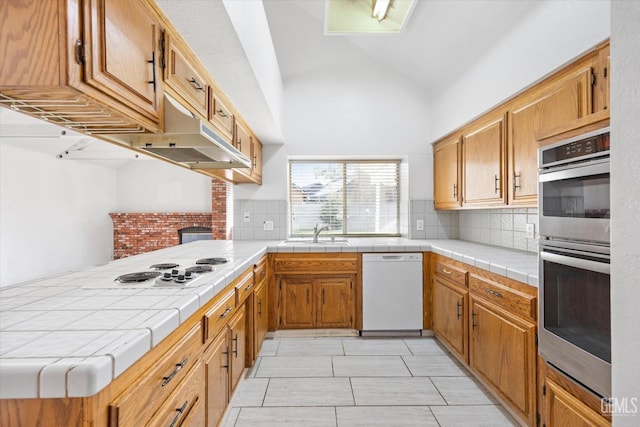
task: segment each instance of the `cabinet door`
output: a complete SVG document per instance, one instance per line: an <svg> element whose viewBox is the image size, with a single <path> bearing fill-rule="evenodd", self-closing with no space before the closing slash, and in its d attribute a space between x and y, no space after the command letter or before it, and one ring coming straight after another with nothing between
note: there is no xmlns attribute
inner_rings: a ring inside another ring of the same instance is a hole
<svg viewBox="0 0 640 427"><path fill-rule="evenodd" d="M315 325L315 308L313 302L313 294L314 288L312 279L308 279L293 277L284 277L280 279L281 302L282 303L281 312L280 327L284 329L295 328L313 328Z"/></svg>
<svg viewBox="0 0 640 427"><path fill-rule="evenodd" d="M469 364L479 376L488 383L524 418L534 425L535 405L535 366L537 350L535 344L536 325L525 322L503 310L471 295L470 299L471 313L471 324L469 350Z"/></svg>
<svg viewBox="0 0 640 427"><path fill-rule="evenodd" d="M504 119L500 118L476 130L472 130L463 136L462 145L463 171L463 206L480 205L484 206L505 204L504 171L505 150L504 127Z"/></svg>
<svg viewBox="0 0 640 427"><path fill-rule="evenodd" d="M184 101L188 102L192 109L205 118L207 115L207 107L209 87L204 77L196 69L196 68L182 52L180 48L174 42L173 37L168 37L168 44L166 79L166 85L175 91Z"/></svg>
<svg viewBox="0 0 640 427"><path fill-rule="evenodd" d="M468 307L468 292L438 277L434 277L433 298L433 330L436 336L444 342L450 350L457 354L460 359L468 362L467 341Z"/></svg>
<svg viewBox="0 0 640 427"><path fill-rule="evenodd" d="M158 22L148 13L142 2L132 2L128 0L90 0L90 10L86 21L85 32L88 38L85 42L85 48L91 52L86 58L85 73L86 83L132 107L149 118L159 121L159 96L162 92L162 78L158 46L160 31Z"/></svg>
<svg viewBox="0 0 640 427"><path fill-rule="evenodd" d="M256 179L256 183L261 184L262 182L262 167L263 155L262 153L263 147L260 141L254 138L253 141L253 156L252 177Z"/></svg>
<svg viewBox="0 0 640 427"><path fill-rule="evenodd" d="M251 137L249 133L244 126L237 122L236 121L235 144L236 148L249 159L252 159L252 144Z"/></svg>
<svg viewBox="0 0 640 427"><path fill-rule="evenodd" d="M268 310L267 287L266 282L256 288L254 300L254 335L255 339L254 346L255 350L254 359L258 354L268 330Z"/></svg>
<svg viewBox="0 0 640 427"><path fill-rule="evenodd" d="M546 377L545 383L546 387L545 402L545 413L546 419L544 422L547 427L560 427L569 426L592 427L606 427L612 424L599 414L578 399L552 380Z"/></svg>
<svg viewBox="0 0 640 427"><path fill-rule="evenodd" d="M235 316L230 320L229 325L230 339L229 343L230 347L230 354L231 364L230 371L231 391L235 390L237 384L242 375L246 365L246 340L247 336L246 321L245 306L242 305Z"/></svg>
<svg viewBox="0 0 640 427"><path fill-rule="evenodd" d="M337 278L320 278L316 279L316 288L317 292L316 296L318 317L316 326L322 328L351 328L353 325L353 307L352 296L353 282L350 277L339 277Z"/></svg>
<svg viewBox="0 0 640 427"><path fill-rule="evenodd" d="M594 99L594 112L609 109L610 101L610 46L608 44L599 51L595 75L596 91Z"/></svg>
<svg viewBox="0 0 640 427"><path fill-rule="evenodd" d="M508 176L510 181L509 188L509 204L516 205L536 206L537 202L538 176L537 151L539 145L536 139L538 118L540 114L540 101L533 103L511 112L508 120L510 129L508 141Z"/></svg>
<svg viewBox="0 0 640 427"><path fill-rule="evenodd" d="M205 366L206 390L206 425L210 427L216 427L225 410L229 399L229 381L230 355L228 343L228 332L225 328L215 339L205 352L203 358Z"/></svg>
<svg viewBox="0 0 640 427"><path fill-rule="evenodd" d="M434 146L434 189L435 207L438 209L447 209L460 207L461 193L459 184L460 164L460 149L459 138L456 138L446 141Z"/></svg>

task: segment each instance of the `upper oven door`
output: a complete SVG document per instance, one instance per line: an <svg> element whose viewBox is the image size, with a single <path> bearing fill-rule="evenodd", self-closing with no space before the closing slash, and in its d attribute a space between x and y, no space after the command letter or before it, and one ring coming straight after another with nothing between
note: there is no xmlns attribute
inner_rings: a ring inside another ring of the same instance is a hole
<svg viewBox="0 0 640 427"><path fill-rule="evenodd" d="M541 171L539 177L539 223L541 237L547 237L610 244L610 167L609 158L584 163L564 166Z"/></svg>

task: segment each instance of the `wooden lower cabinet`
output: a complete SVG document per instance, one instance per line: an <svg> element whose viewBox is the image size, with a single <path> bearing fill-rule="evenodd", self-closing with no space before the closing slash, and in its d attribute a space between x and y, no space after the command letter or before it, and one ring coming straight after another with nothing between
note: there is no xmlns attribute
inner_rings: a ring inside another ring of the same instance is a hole
<svg viewBox="0 0 640 427"><path fill-rule="evenodd" d="M284 329L338 328L354 328L354 318L353 277L349 275L330 277L319 276L315 277L286 276L279 278L280 303L279 328Z"/></svg>
<svg viewBox="0 0 640 427"><path fill-rule="evenodd" d="M607 427L611 425L610 421L605 418L561 386L550 379L546 377L545 384L545 402L546 414L544 424L548 427Z"/></svg>
<svg viewBox="0 0 640 427"><path fill-rule="evenodd" d="M468 291L445 280L435 276L433 283L433 330L436 336L445 343L450 350L458 356L461 360L468 361L468 334L467 330L468 320Z"/></svg>
<svg viewBox="0 0 640 427"><path fill-rule="evenodd" d="M254 337L254 360L258 355L262 344L268 331L268 310L269 306L268 301L268 288L266 282L256 287L254 294L254 329L253 333Z"/></svg>
<svg viewBox="0 0 640 427"><path fill-rule="evenodd" d="M224 413L230 398L229 387L229 376L230 360L228 340L228 335L226 329L217 336L205 352L203 358L205 368L206 384L206 426L216 426Z"/></svg>
<svg viewBox="0 0 640 427"><path fill-rule="evenodd" d="M482 380L491 385L496 392L524 419L529 420L530 424L534 424L536 405L535 407L536 383L535 368L537 353L535 341L536 325L524 321L506 311L471 294L470 299L470 307L469 364L471 368Z"/></svg>
<svg viewBox="0 0 640 427"><path fill-rule="evenodd" d="M243 373L246 366L246 341L247 337L246 318L245 308L241 307L236 314L229 322L228 328L229 332L230 372L230 378L231 382L230 389L232 393L234 391Z"/></svg>

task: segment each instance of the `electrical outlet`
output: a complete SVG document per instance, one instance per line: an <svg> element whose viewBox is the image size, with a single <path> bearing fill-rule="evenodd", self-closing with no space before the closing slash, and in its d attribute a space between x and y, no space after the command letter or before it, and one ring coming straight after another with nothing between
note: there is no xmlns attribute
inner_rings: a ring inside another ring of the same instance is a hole
<svg viewBox="0 0 640 427"><path fill-rule="evenodd" d="M530 239L536 238L535 237L535 224L533 223L527 223L526 226L526 237Z"/></svg>
<svg viewBox="0 0 640 427"><path fill-rule="evenodd" d="M423 231L424 229L424 220L420 219L416 221L416 227L417 231Z"/></svg>
<svg viewBox="0 0 640 427"><path fill-rule="evenodd" d="M246 222L250 222L250 212L244 212L243 217L243 221Z"/></svg>
<svg viewBox="0 0 640 427"><path fill-rule="evenodd" d="M264 221L263 226L264 231L273 231L274 227L274 225L273 221Z"/></svg>

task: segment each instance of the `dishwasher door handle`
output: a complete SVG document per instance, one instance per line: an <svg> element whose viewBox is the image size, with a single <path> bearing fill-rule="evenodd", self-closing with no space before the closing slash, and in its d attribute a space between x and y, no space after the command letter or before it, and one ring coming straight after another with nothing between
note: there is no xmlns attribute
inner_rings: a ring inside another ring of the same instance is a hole
<svg viewBox="0 0 640 427"><path fill-rule="evenodd" d="M400 260L404 259L404 256L402 255L384 255L382 258L382 259L387 260Z"/></svg>

